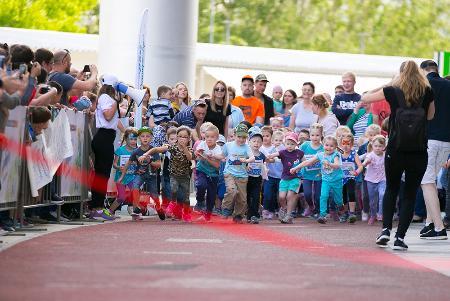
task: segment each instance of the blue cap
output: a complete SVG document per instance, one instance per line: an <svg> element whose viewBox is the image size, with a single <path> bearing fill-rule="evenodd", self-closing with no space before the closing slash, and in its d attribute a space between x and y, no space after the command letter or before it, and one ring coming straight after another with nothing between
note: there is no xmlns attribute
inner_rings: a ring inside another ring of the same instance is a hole
<svg viewBox="0 0 450 301"><path fill-rule="evenodd" d="M260 128L256 126L254 126L250 128L248 132L249 132L249 139L251 139L256 136L260 136L262 139L262 133Z"/></svg>

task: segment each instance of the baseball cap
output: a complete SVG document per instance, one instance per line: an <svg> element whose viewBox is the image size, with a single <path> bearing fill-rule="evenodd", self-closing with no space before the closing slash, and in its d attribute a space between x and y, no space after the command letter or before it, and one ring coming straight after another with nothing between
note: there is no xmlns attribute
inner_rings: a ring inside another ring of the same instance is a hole
<svg viewBox="0 0 450 301"><path fill-rule="evenodd" d="M141 127L138 131L138 135L140 135L145 132L152 134L152 130L148 127L146 126Z"/></svg>
<svg viewBox="0 0 450 301"><path fill-rule="evenodd" d="M424 61L420 64L420 68L423 69L427 68L428 67L438 67L437 63L435 61L431 60L426 60Z"/></svg>
<svg viewBox="0 0 450 301"><path fill-rule="evenodd" d="M242 81L247 80L252 80L250 81L254 82L254 80L252 76L250 75L245 75L242 77Z"/></svg>
<svg viewBox="0 0 450 301"><path fill-rule="evenodd" d="M246 125L242 124L238 124L235 128L235 135L238 136L248 136L248 129Z"/></svg>
<svg viewBox="0 0 450 301"><path fill-rule="evenodd" d="M264 81L269 82L265 74L260 74L256 76L255 80L256 82L260 81Z"/></svg>
<svg viewBox="0 0 450 301"><path fill-rule="evenodd" d="M219 135L217 142L217 143L221 143L225 144L226 142L226 140L224 136L223 135Z"/></svg>
<svg viewBox="0 0 450 301"><path fill-rule="evenodd" d="M262 139L262 133L260 128L256 126L251 127L248 131L249 135L249 139L251 139L256 136L260 136Z"/></svg>
<svg viewBox="0 0 450 301"><path fill-rule="evenodd" d="M290 133L285 136L285 140L291 140L295 142L297 145L298 143L298 135L295 133Z"/></svg>
<svg viewBox="0 0 450 301"><path fill-rule="evenodd" d="M103 85L110 85L114 87L115 88L118 83L118 78L116 76L109 74L104 74L100 81L102 84Z"/></svg>
<svg viewBox="0 0 450 301"><path fill-rule="evenodd" d="M194 100L193 105L194 107L199 106L205 106L207 105L205 100L203 99L197 99L199 100Z"/></svg>

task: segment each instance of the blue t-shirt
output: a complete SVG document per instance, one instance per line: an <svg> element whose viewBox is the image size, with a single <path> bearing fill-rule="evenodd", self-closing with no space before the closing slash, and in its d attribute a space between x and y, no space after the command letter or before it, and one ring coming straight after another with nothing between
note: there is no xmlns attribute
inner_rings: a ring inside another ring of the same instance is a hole
<svg viewBox="0 0 450 301"><path fill-rule="evenodd" d="M263 166L266 159L266 156L261 152L257 155L255 155L255 162L249 163L248 166L248 175L252 177L258 177L262 176Z"/></svg>
<svg viewBox="0 0 450 301"><path fill-rule="evenodd" d="M277 179L281 179L281 177L283 166L280 158L277 157L273 159L276 161L272 163L267 163L268 173L268 177L277 178ZM279 151L283 149L284 149L283 144L278 147L273 146L267 147L263 146L261 146L260 151L263 152L266 157L271 154Z"/></svg>
<svg viewBox="0 0 450 301"><path fill-rule="evenodd" d="M282 101L279 101L275 99L273 99L273 103L274 111L277 113L284 114L283 104Z"/></svg>
<svg viewBox="0 0 450 301"><path fill-rule="evenodd" d="M321 164L322 180L322 181L331 182L342 180L344 176L343 172L341 168L336 169L330 168L325 168L323 162L327 161L334 164L334 161L336 157L338 158L340 163L342 164L342 162L340 154L336 151L331 154L332 155L327 155L323 152L321 152L317 153L315 157L319 160Z"/></svg>
<svg viewBox="0 0 450 301"><path fill-rule="evenodd" d="M226 157L226 164L224 174L229 174L235 177L244 178L248 177L246 166L248 166L240 161L241 158L247 159L253 156L252 152L249 146L245 144L239 146L234 142L229 142L225 144L223 148L223 152Z"/></svg>
<svg viewBox="0 0 450 301"><path fill-rule="evenodd" d="M160 156L161 155L157 154L152 155L150 160L146 159L141 164L138 160L138 158L148 151L150 148L146 150L142 150L140 147L135 150L131 153L130 159L131 161L136 163L136 166L135 175L140 175L145 176L152 175L156 175L156 170L153 170L152 165L151 167L151 162L154 162L160 160Z"/></svg>
<svg viewBox="0 0 450 301"><path fill-rule="evenodd" d="M60 103L67 106L69 104L68 97L68 93L72 88L75 82L76 82L76 78L75 78L69 74L64 73L60 72L51 72L48 78L48 81L53 81L57 82L62 86L63 90L62 96L61 99Z"/></svg>
<svg viewBox="0 0 450 301"><path fill-rule="evenodd" d="M118 166L124 166L128 161L132 153L135 149L131 150L133 151L128 151L127 147L125 145L120 147L115 151L115 155L118 156ZM132 161L128 168L124 177L121 184L127 185L129 183L134 179L137 165L133 162ZM120 170L116 170L114 180L116 183L121 176L122 176L122 172Z"/></svg>
<svg viewBox="0 0 450 301"><path fill-rule="evenodd" d="M310 166L302 168L299 172L298 175L303 177L304 179L312 181L320 181L321 179L321 166L320 162L318 162ZM323 146L324 145L320 144L319 148L316 149L311 146L311 141L305 141L300 147L300 148L304 153L305 160L308 160L312 158L319 152L323 152L324 150Z"/></svg>
<svg viewBox="0 0 450 301"><path fill-rule="evenodd" d="M342 93L343 94L336 95L333 102L332 108L332 112L335 114L341 125L345 125L348 119L353 112L353 110L356 106L359 101L360 101L361 97L358 93L354 93L350 94ZM338 105L341 108L337 108Z"/></svg>

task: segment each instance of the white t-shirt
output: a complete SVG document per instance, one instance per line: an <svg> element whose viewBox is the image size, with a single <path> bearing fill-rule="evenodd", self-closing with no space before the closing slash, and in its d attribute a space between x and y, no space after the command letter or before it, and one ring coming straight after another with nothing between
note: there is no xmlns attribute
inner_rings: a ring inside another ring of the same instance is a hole
<svg viewBox="0 0 450 301"><path fill-rule="evenodd" d="M329 112L328 113L325 117L316 119L318 120L316 121L323 126L323 133L324 137L327 136L332 135L330 136L335 136L336 130L339 125L340 125L338 120L334 114Z"/></svg>
<svg viewBox="0 0 450 301"><path fill-rule="evenodd" d="M303 129L309 129L312 123L313 124L317 119L317 115L314 114L312 110L305 109L303 101L300 101L294 105L291 110L295 117L295 131L298 132Z"/></svg>
<svg viewBox="0 0 450 301"><path fill-rule="evenodd" d="M113 117L110 121L107 121L104 116L103 111L110 109L113 105L117 105L115 100L108 95L106 94L102 94L98 99L97 107L96 112L96 127L99 128L114 129L114 131L117 127L118 121L118 113L116 112Z"/></svg>

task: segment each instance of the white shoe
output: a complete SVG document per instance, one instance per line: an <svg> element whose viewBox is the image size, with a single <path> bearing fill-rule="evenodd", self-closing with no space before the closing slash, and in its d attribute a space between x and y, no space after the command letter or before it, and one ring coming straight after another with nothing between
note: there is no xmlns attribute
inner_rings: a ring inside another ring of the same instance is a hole
<svg viewBox="0 0 450 301"><path fill-rule="evenodd" d="M361 220L364 221L368 221L369 217L368 213L362 212Z"/></svg>

